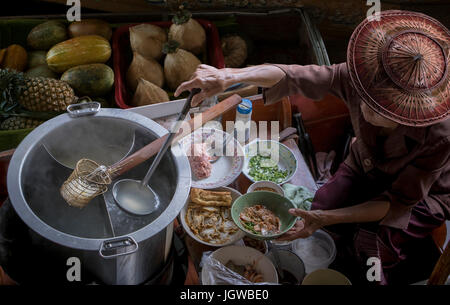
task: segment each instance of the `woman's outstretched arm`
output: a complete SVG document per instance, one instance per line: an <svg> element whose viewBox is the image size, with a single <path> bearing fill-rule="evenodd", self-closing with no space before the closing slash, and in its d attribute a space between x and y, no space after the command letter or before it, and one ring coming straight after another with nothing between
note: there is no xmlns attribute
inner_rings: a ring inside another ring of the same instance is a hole
<svg viewBox="0 0 450 305"><path fill-rule="evenodd" d="M224 91L227 88L238 83L242 83L259 86L265 88L270 88L279 82L285 75L283 71L277 67L272 65L260 65L238 69L234 68L230 68L218 69L207 65L202 64L197 69L190 80L183 83L178 87L175 93L175 97L185 91L189 91L194 88L200 88L201 92L192 98L192 105L195 106L205 99L213 96Z"/></svg>

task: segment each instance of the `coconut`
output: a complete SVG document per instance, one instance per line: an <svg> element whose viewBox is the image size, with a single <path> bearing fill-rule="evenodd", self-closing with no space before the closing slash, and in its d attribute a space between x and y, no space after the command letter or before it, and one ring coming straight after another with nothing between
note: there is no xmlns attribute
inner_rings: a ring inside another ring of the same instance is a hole
<svg viewBox="0 0 450 305"><path fill-rule="evenodd" d="M197 55L201 53L205 50L206 40L206 34L204 28L195 20L191 18L192 14L185 10L181 10L174 16L172 20L173 24L171 26L169 30L169 39L174 40L180 43L180 48L191 52Z"/></svg>
<svg viewBox="0 0 450 305"><path fill-rule="evenodd" d="M156 60L152 59L148 59L135 52L133 58L132 62L127 72L127 81L128 85L131 90L135 91L138 85L139 79L142 78L146 80L151 82L161 88L164 84L164 75L163 70L160 64Z"/></svg>
<svg viewBox="0 0 450 305"><path fill-rule="evenodd" d="M191 75L195 72L196 68L201 64L200 60L193 54L188 51L179 48L179 43L171 40L163 46L163 51L166 55L164 62L164 73L166 81L168 86L171 90L175 90L180 84L190 79Z"/></svg>
<svg viewBox="0 0 450 305"><path fill-rule="evenodd" d="M231 68L238 68L242 66L247 58L247 46L245 41L241 37L236 35L232 35L222 39L222 49L224 57L225 66Z"/></svg>
<svg viewBox="0 0 450 305"><path fill-rule="evenodd" d="M165 30L157 26L149 24L139 24L141 25L134 26L129 29L130 33L130 42L133 52L136 52L148 59L154 59L159 60L162 56L162 48L163 44L167 41L167 35Z"/></svg>
<svg viewBox="0 0 450 305"><path fill-rule="evenodd" d="M154 104L162 102L165 102L170 100L168 95L166 91L157 86L150 82L144 79L140 78L139 83L131 103L131 105L136 107L150 104Z"/></svg>

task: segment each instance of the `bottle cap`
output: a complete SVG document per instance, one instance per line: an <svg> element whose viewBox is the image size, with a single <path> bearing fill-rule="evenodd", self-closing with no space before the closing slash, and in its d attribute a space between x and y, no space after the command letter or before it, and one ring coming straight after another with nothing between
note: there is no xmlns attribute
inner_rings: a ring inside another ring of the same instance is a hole
<svg viewBox="0 0 450 305"><path fill-rule="evenodd" d="M241 114L248 114L252 112L252 102L248 99L242 99L240 104L237 107L237 111Z"/></svg>

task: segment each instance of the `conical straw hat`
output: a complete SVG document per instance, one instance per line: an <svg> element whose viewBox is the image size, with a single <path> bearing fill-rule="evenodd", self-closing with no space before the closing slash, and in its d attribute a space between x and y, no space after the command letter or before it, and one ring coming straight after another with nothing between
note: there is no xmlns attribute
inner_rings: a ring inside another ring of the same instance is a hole
<svg viewBox="0 0 450 305"><path fill-rule="evenodd" d="M381 115L398 123L411 126L427 126L446 119L450 113L450 60L450 31L435 19L420 13L404 11L385 11L380 13L379 21L366 19L354 31L350 40L347 53L347 66L353 84L357 92L370 108Z"/></svg>

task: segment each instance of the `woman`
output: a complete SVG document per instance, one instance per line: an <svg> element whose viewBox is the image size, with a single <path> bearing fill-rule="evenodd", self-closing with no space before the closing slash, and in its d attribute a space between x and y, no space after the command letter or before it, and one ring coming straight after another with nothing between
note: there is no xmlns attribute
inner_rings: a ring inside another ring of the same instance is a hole
<svg viewBox="0 0 450 305"><path fill-rule="evenodd" d="M407 258L411 244L427 235L450 217L450 95L449 68L450 32L442 24L424 14L402 11L386 11L381 13L380 21L364 21L355 30L350 40L346 63L331 66L263 65L239 69L218 69L205 65L199 66L192 79L180 85L175 94L197 87L203 89L193 100L194 105L236 83L246 83L263 87L265 104L275 103L284 96L299 94L309 98L319 100L330 93L344 100L349 110L357 141L352 144L350 154L331 179L316 192L311 211L293 210L289 212L303 218L280 239L289 240L310 236L316 230L324 227L332 233L337 243L351 244L353 257L367 270L366 262L369 257L379 257L382 266L381 284L388 283L390 273L399 263Z"/></svg>

